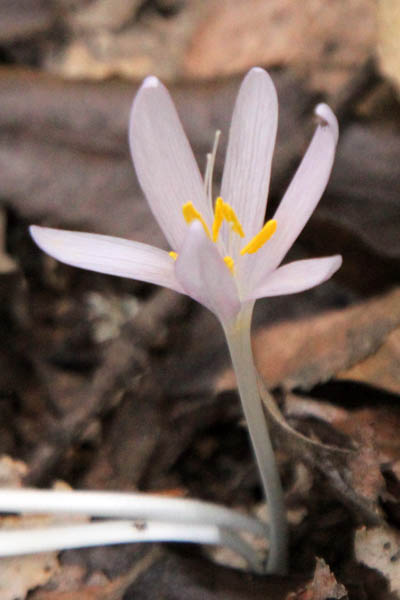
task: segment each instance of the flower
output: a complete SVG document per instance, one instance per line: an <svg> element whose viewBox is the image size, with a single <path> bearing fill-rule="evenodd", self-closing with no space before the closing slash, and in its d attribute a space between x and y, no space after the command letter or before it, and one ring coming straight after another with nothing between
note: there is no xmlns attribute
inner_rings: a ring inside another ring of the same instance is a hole
<svg viewBox="0 0 400 600"><path fill-rule="evenodd" d="M243 80L234 109L220 194L214 204L211 191L212 159L209 163L204 182L168 91L156 77L151 76L145 79L133 103L130 122L129 136L132 155L138 178L151 209L170 246L170 252L145 244L104 235L66 231L34 226L30 230L33 238L40 248L58 260L77 267L158 284L188 295L212 310L225 326L234 321L244 306L252 306L257 298L295 293L308 289L325 281L341 266L341 256L302 260L279 266L308 220L325 189L332 167L338 135L338 126L335 116L326 104L319 104L315 110L319 123L309 147L273 218L263 226L277 126L277 96L272 80L262 68L252 68Z"/></svg>
<svg viewBox="0 0 400 600"><path fill-rule="evenodd" d="M277 125L277 95L272 81L264 69L252 68L242 83L234 109L220 194L214 204L212 190L212 175L217 143L209 157L204 182L167 89L154 77L146 78L133 103L129 131L131 151L138 178L151 209L170 246L170 252L145 244L108 236L31 226L31 234L37 244L50 255L68 264L100 272L137 279L161 285L191 296L214 312L223 326L237 379L239 393L268 505L270 520L270 547L266 571L273 573L284 573L287 567L288 537L282 489L259 393L257 376L252 354L250 332L252 309L257 298L300 292L325 281L341 266L341 256L302 260L280 266L281 262L309 219L325 188L332 168L338 136L338 126L335 116L326 104L316 106L318 126L308 149L273 218L263 225Z"/></svg>

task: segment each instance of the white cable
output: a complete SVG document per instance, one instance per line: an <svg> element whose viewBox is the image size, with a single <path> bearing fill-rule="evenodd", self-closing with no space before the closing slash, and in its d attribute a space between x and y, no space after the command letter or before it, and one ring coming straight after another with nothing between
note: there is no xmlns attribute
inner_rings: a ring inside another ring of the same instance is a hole
<svg viewBox="0 0 400 600"><path fill-rule="evenodd" d="M42 528L18 530L0 530L0 557L15 556L19 555L101 545L148 542L185 542L227 546L245 559L254 572L263 573L263 566L260 559L252 548L238 536L213 525L192 525L177 523L148 522L111 520L104 522L98 522L86 524L49 526Z"/></svg>
<svg viewBox="0 0 400 600"><path fill-rule="evenodd" d="M12 489L0 488L0 512L15 513L29 513L78 514L99 517L125 519L150 520L207 525L214 525L235 531L245 531L265 538L268 533L267 526L259 520L211 503L182 498L173 498L141 493L106 492L94 491L69 491L25 489Z"/></svg>

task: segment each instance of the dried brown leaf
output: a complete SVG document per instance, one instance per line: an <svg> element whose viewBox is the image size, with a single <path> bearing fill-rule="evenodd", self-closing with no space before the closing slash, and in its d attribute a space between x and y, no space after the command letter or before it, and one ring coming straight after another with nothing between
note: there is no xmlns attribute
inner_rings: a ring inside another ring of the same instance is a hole
<svg viewBox="0 0 400 600"><path fill-rule="evenodd" d="M26 464L21 461L13 459L9 456L0 456L0 487L11 487L15 488L22 487L22 483L23 479L26 475L28 470Z"/></svg>
<svg viewBox="0 0 400 600"><path fill-rule="evenodd" d="M30 590L47 583L51 578L53 574L59 567L56 552L32 555L2 558L0 562L0 596L1 600L24 600Z"/></svg>
<svg viewBox="0 0 400 600"><path fill-rule="evenodd" d="M344 369L348 368L377 351L386 338L400 323L400 289L396 288L380 297L369 300L342 310L334 310L312 318L308 318L295 322L285 322L257 332L254 337L253 347L259 372L269 387L282 386L286 389L301 387L306 389L325 381ZM269 356L273 348L274 361Z"/></svg>
<svg viewBox="0 0 400 600"><path fill-rule="evenodd" d="M400 394L400 328L397 328L389 334L381 347L375 353L346 370L339 372L337 376L341 379L348 379L354 381L359 381L370 384L379 388L383 388L388 391L393 393Z"/></svg>
<svg viewBox="0 0 400 600"><path fill-rule="evenodd" d="M185 3L170 19L163 18L155 11L147 11L146 19L132 20L136 7L134 2L124 2L116 9L115 2L103 0L74 16L73 23L74 34L69 42L55 52L47 52L46 67L54 73L68 78L101 79L116 76L132 79L140 79L151 73L170 81L178 79L182 75L181 58L204 9L204 2L197 0ZM98 23L97 27L87 27L90 20Z"/></svg>
<svg viewBox="0 0 400 600"><path fill-rule="evenodd" d="M294 3L290 0L241 0L234 3L225 0L208 2L208 11L193 34L190 46L184 60L184 72L186 76L209 78L243 72L255 64L268 65L289 65L309 74L312 85L317 88L335 92L346 83L374 49L376 36L375 7L372 0L354 0L349 4L344 4L339 0L335 0L327 4L322 0L305 3ZM363 22L363 27L354 31L353 22Z"/></svg>
<svg viewBox="0 0 400 600"><path fill-rule="evenodd" d="M400 3L396 0L381 0L378 4L379 44L378 42L378 54L381 69L386 76L388 76L395 85L399 93L400 91L400 46L399 42L400 34Z"/></svg>
<svg viewBox="0 0 400 600"><path fill-rule="evenodd" d="M378 524L381 519L378 502L380 493L384 486L384 481L380 471L380 464L377 453L371 446L360 445L357 450L325 444L317 440L308 438L291 427L285 420L274 400L260 380L260 390L265 412L274 437L285 451L308 464L311 468L316 470L328 480L335 493L341 500L353 513L357 519L370 524Z"/></svg>
<svg viewBox="0 0 400 600"><path fill-rule="evenodd" d="M306 587L288 595L286 600L345 600L348 596L346 589L342 584L338 583L333 573L323 559L317 557L316 562L316 566L313 579Z"/></svg>

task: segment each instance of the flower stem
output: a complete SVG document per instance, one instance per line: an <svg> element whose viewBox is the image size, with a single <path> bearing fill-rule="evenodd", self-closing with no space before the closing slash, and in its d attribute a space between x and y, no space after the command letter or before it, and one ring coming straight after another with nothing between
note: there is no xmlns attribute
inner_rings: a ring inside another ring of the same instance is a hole
<svg viewBox="0 0 400 600"><path fill-rule="evenodd" d="M270 547L267 565L267 573L285 574L287 570L288 554L288 532L282 488L268 429L262 406L257 380L257 374L254 364L250 335L251 325L252 307L243 310L233 324L224 328L236 377L240 397L262 483L268 506L270 521Z"/></svg>

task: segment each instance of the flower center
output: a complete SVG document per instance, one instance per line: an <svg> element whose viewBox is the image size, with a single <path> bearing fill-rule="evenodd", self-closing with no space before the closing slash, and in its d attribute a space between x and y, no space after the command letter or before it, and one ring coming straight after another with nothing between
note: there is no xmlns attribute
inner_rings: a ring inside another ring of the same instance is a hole
<svg viewBox="0 0 400 600"><path fill-rule="evenodd" d="M224 220L231 226L231 230L242 238L246 237L242 226L232 206L219 197L215 201L214 216L211 231L201 213L196 209L191 201L184 204L182 208L183 215L187 223L189 224L196 219L200 221L208 237L212 242L216 243ZM256 253L272 236L276 232L277 221L273 219L266 222L261 231L252 238L240 251L240 255ZM212 204L212 183L214 166L218 144L221 132L216 131L212 152L207 155L207 159L206 170L204 180L205 191L211 206ZM222 258L232 274L234 274L235 262L232 256L228 255ZM175 261L178 255L174 250L168 253Z"/></svg>
<svg viewBox="0 0 400 600"><path fill-rule="evenodd" d="M231 226L231 230L243 238L245 235L241 224L233 208L220 197L218 197L215 204L214 217L211 232L206 222L200 212L196 209L191 201L183 205L182 210L185 221L189 224L195 219L199 220L203 227L205 232L211 241L217 243L219 233L224 220ZM272 219L265 223L263 227L240 251L240 255L256 253L272 236L275 233L277 226L276 220ZM233 258L227 254L223 260L233 275L235 263ZM175 261L178 255L175 251L168 252Z"/></svg>

